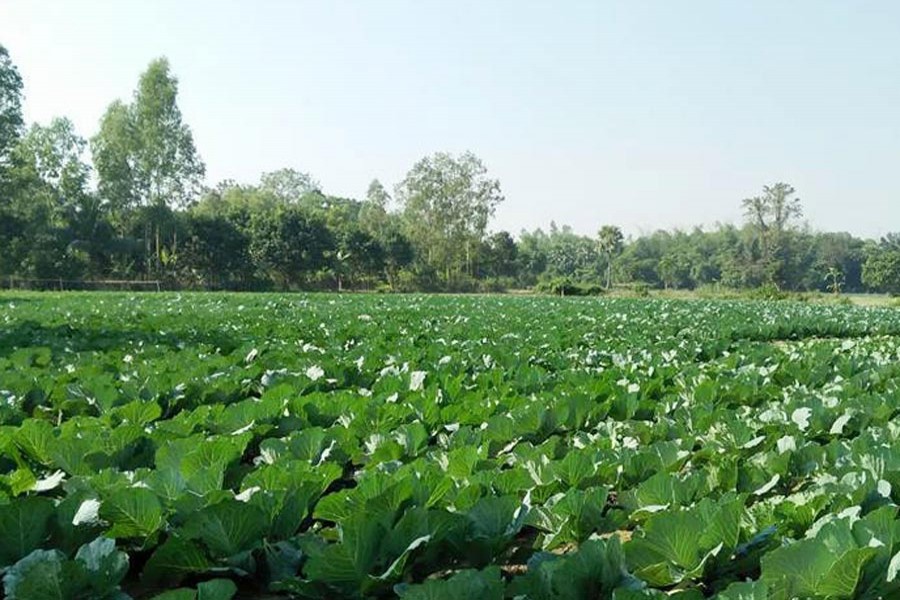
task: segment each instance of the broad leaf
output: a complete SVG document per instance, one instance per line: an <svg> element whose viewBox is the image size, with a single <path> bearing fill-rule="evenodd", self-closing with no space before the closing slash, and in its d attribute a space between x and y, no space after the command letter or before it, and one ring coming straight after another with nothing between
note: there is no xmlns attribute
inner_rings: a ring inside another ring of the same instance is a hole
<svg viewBox="0 0 900 600"><path fill-rule="evenodd" d="M234 582L228 579L220 579L206 581L197 585L197 600L231 600L237 592L237 587Z"/></svg>
<svg viewBox="0 0 900 600"><path fill-rule="evenodd" d="M472 570L464 570L445 580L430 580L418 585L399 585L394 589L402 600L501 600L504 596L504 589L500 571L498 567L491 567L482 571Z"/></svg>
<svg viewBox="0 0 900 600"><path fill-rule="evenodd" d="M181 533L185 538L200 541L210 550L212 556L216 558L227 558L252 549L260 545L268 527L268 521L265 514L259 507L232 499L228 499L214 505L204 508L191 517L189 521L182 527Z"/></svg>
<svg viewBox="0 0 900 600"><path fill-rule="evenodd" d="M212 567L212 563L194 542L178 537L171 537L156 549L144 567L142 575L150 583L162 580L176 583L187 575L204 572Z"/></svg>
<svg viewBox="0 0 900 600"><path fill-rule="evenodd" d="M72 563L67 562L63 554L54 550L36 550L7 570L3 578L5 595L10 600L70 600L84 583Z"/></svg>
<svg viewBox="0 0 900 600"><path fill-rule="evenodd" d="M108 497L103 499L100 508L100 517L112 525L106 535L115 538L147 538L159 530L164 522L163 509L155 493L145 488L136 487L116 490Z"/></svg>
<svg viewBox="0 0 900 600"><path fill-rule="evenodd" d="M9 504L0 505L0 566L9 565L24 557L42 545L49 535L49 524L54 512L54 507L51 500L41 497L27 497L12 500Z"/></svg>

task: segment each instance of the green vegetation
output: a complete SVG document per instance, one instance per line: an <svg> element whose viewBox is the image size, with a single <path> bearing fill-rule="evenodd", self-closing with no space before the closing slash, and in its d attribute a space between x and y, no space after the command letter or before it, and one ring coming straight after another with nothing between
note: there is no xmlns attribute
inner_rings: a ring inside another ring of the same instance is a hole
<svg viewBox="0 0 900 600"><path fill-rule="evenodd" d="M744 290L767 286L783 291L900 292L900 245L896 235L877 241L860 239L846 233L816 232L800 221L803 209L791 186L783 182L764 187L762 194L742 201L747 218L742 226L722 225L711 230L661 231L627 240L616 225L601 225L596 236L584 236L551 222L548 231L489 232L490 219L504 198L499 182L475 154L434 153L416 162L391 193L375 178L363 199L334 197L323 190L311 175L288 167L263 174L255 185L227 181L204 187L204 163L178 107L178 83L166 59L154 60L140 77L131 100L110 103L89 144L65 117L26 128L22 114L23 80L5 49L0 45L0 281L41 280L48 287L59 287L59 280L151 280L172 288L261 290L276 289L359 289L391 291L499 291L518 287L593 294L619 286L681 290L716 286Z"/></svg>
<svg viewBox="0 0 900 600"><path fill-rule="evenodd" d="M6 294L0 297L0 561L6 597L22 600L53 598L230 598L235 595L310 598L553 598L883 598L900 594L900 521L900 431L895 422L900 374L900 310L788 302L490 296L203 294L45 294Z"/></svg>

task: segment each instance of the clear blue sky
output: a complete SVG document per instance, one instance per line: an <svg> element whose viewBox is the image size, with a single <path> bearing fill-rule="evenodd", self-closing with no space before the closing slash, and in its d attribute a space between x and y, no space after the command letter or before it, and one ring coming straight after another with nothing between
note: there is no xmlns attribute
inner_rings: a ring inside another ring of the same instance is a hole
<svg viewBox="0 0 900 600"><path fill-rule="evenodd" d="M763 184L783 180L795 185L813 227L873 236L900 229L900 1L603 1L533 2L520 0L230 1L217 0L87 1L0 0L0 36L26 79L26 118L44 122L56 115L69 115L85 138L93 134L102 111L115 98L129 98L140 73L153 57L167 55L181 83L181 107L208 168L209 183L228 178L253 183L261 172L287 166L312 173L330 193L360 198L374 176L391 188L417 159L436 150L476 152L501 182L506 198L492 226L514 231L563 222L589 234L605 223L620 224L629 234L667 227L740 220L740 198L755 194Z"/></svg>

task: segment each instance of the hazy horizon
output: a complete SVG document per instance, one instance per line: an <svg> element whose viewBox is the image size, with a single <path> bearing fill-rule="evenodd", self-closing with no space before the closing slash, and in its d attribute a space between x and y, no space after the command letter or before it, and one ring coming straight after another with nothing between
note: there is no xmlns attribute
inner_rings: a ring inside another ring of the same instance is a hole
<svg viewBox="0 0 900 600"><path fill-rule="evenodd" d="M759 193L763 185L783 180L795 186L811 227L875 237L900 229L900 43L896 38L900 4L886 2L690 3L690 10L665 2L571 2L554 5L528 2L264 2L98 2L0 2L0 39L25 79L25 119L45 123L55 116L70 116L82 137L90 138L110 101L130 98L139 75L153 58L167 55L180 82L180 105L207 167L207 184L229 179L254 183L262 172L288 167L311 173L330 194L361 198L373 177L392 189L417 159L436 151L475 152L500 182L506 197L491 226L512 231L567 224L580 233L593 234L602 224L618 224L627 233L741 221L740 199Z"/></svg>

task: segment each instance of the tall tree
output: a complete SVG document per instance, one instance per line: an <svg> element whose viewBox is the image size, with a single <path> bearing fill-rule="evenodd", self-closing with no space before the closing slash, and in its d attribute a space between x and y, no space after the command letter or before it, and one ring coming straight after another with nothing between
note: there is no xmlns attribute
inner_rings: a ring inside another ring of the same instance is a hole
<svg viewBox="0 0 900 600"><path fill-rule="evenodd" d="M539 228L532 232L525 230L520 232L517 244L517 262L519 267L518 278L518 285L525 286L531 286L536 283L540 275L544 273L548 264L549 239L546 233Z"/></svg>
<svg viewBox="0 0 900 600"><path fill-rule="evenodd" d="M458 156L440 152L424 158L415 164L397 188L396 195L403 210L405 226L409 236L429 266L441 274L448 283L453 273L465 270L471 274L472 254L484 238L487 225L497 206L504 199L498 180L488 177L486 166L473 154L468 152Z"/></svg>
<svg viewBox="0 0 900 600"><path fill-rule="evenodd" d="M391 289L396 289L400 272L411 264L416 256L412 245L408 238L404 235L396 221L391 221L381 242L384 252L385 276Z"/></svg>
<svg viewBox="0 0 900 600"><path fill-rule="evenodd" d="M98 177L98 192L115 223L120 229L124 229L127 214L142 203L142 189L136 155L137 138L131 106L117 99L107 109L101 119L99 131L91 140L91 150L93 161Z"/></svg>
<svg viewBox="0 0 900 600"><path fill-rule="evenodd" d="M74 220L83 209L89 195L87 189L90 170L83 157L86 141L77 134L71 121L66 118L54 118L48 126L32 125L13 151L17 179L35 182L41 189L40 193L27 199L28 204L44 203L43 209L53 225L60 225Z"/></svg>
<svg viewBox="0 0 900 600"><path fill-rule="evenodd" d="M146 71L141 75L132 106L132 111L136 136L135 159L140 174L139 183L143 188L142 196L148 204L168 205L171 209L183 207L196 197L206 169L196 151L191 130L183 121L181 111L177 104L178 80L171 74L168 59L160 58L151 62Z"/></svg>
<svg viewBox="0 0 900 600"><path fill-rule="evenodd" d="M11 153L22 133L23 127L22 104L22 92L23 82L17 68L10 58L7 49L0 43L0 211L4 211L4 205L11 193L9 187L8 172L10 165Z"/></svg>
<svg viewBox="0 0 900 600"><path fill-rule="evenodd" d="M22 92L23 82L16 66L12 61L6 48L0 43L0 159L4 156L14 145L21 133L23 127L22 104Z"/></svg>
<svg viewBox="0 0 900 600"><path fill-rule="evenodd" d="M612 267L614 257L621 252L623 245L624 238L620 228L612 225L605 225L598 231L598 240L599 248L606 260L606 289L609 290L612 285Z"/></svg>
<svg viewBox="0 0 900 600"><path fill-rule="evenodd" d="M373 179L368 186L366 196L366 201L386 211L391 200L391 196L384 187L382 183L377 179Z"/></svg>
<svg viewBox="0 0 900 600"><path fill-rule="evenodd" d="M690 264L688 256L680 249L676 248L664 254L659 260L657 264L657 270L658 276L663 285L664 289L688 287L690 278Z"/></svg>
<svg viewBox="0 0 900 600"><path fill-rule="evenodd" d="M390 218L388 210L391 197L378 179L374 179L368 187L365 201L360 209L359 219L361 228L378 240L384 242Z"/></svg>
<svg viewBox="0 0 900 600"><path fill-rule="evenodd" d="M75 133L73 124L67 119L57 117L47 126L33 124L12 150L9 173L14 191L6 203L7 213L6 218L17 222L18 235L26 244L10 244L11 248L19 247L19 273L37 277L82 276L92 254L89 245L80 241L94 238L103 239L102 233L91 227L100 218L93 195L88 190L89 168L82 158L85 141Z"/></svg>
<svg viewBox="0 0 900 600"><path fill-rule="evenodd" d="M600 256L598 250L596 241L589 237L580 235L574 232L570 226L566 225L559 227L552 221L550 231L546 241L547 263L546 274L555 277L560 277L597 283L599 279Z"/></svg>
<svg viewBox="0 0 900 600"><path fill-rule="evenodd" d="M779 182L772 185L763 187L763 195L750 198L743 200L745 214L760 231L769 231L784 232L793 220L798 219L802 216L802 207L799 198L791 198L795 193L794 188L788 184Z"/></svg>
<svg viewBox="0 0 900 600"><path fill-rule="evenodd" d="M172 210L184 207L198 195L205 168L196 151L191 130L183 121L177 102L178 81L171 73L168 59L161 58L153 61L141 76L131 105L117 101L111 104L101 121L100 130L92 141L92 150L98 175L101 196L116 209L126 212L139 206L145 209L141 211L148 269L159 270L163 256L163 225L175 222L171 217Z"/></svg>
<svg viewBox="0 0 900 600"><path fill-rule="evenodd" d="M789 256L787 240L787 233L795 221L802 217L802 207L799 198L794 198L795 190L788 184L779 182L769 186L763 186L763 195L745 199L742 203L747 219L756 232L761 249L762 267L768 282L779 286L784 283L784 272Z"/></svg>
<svg viewBox="0 0 900 600"><path fill-rule="evenodd" d="M313 194L320 194L320 184L307 173L288 168L284 168L274 171L265 173L261 176L260 189L264 192L271 193L283 203L296 205L300 205L306 195Z"/></svg>

